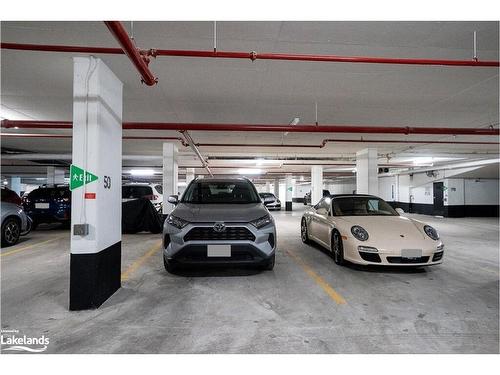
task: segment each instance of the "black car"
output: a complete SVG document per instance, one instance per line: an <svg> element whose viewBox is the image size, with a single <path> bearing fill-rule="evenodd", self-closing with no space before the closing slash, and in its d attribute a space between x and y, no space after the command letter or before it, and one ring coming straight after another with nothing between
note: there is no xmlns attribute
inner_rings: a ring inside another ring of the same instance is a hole
<svg viewBox="0 0 500 375"><path fill-rule="evenodd" d="M304 205L310 205L311 203L311 191L305 195L304 198ZM330 190L323 189L323 197L327 197L331 195L329 191Z"/></svg>
<svg viewBox="0 0 500 375"><path fill-rule="evenodd" d="M265 206L270 210L280 210L281 208L281 203L280 201L274 194L270 193L259 193L259 195L263 201Z"/></svg>
<svg viewBox="0 0 500 375"><path fill-rule="evenodd" d="M71 193L67 185L53 185L51 186L42 186L23 196L23 205L25 212L33 219L33 230L41 223L61 223L66 228L70 228L71 216Z"/></svg>

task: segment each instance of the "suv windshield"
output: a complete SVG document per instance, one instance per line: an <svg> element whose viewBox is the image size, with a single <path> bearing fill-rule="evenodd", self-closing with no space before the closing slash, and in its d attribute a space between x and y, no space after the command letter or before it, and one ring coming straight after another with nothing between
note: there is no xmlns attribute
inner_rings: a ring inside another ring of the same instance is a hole
<svg viewBox="0 0 500 375"><path fill-rule="evenodd" d="M238 204L261 203L261 200L253 185L249 182L245 181L207 181L199 180L191 183L182 197L181 203L212 204L220 203L227 204Z"/></svg>
<svg viewBox="0 0 500 375"><path fill-rule="evenodd" d="M373 197L340 197L333 200L332 205L333 212L335 216L400 216L388 203L381 199Z"/></svg>
<svg viewBox="0 0 500 375"><path fill-rule="evenodd" d="M123 186L122 189L122 198L125 199L135 199L153 195L152 187L148 186L143 186L139 185L135 186L131 185L129 186Z"/></svg>

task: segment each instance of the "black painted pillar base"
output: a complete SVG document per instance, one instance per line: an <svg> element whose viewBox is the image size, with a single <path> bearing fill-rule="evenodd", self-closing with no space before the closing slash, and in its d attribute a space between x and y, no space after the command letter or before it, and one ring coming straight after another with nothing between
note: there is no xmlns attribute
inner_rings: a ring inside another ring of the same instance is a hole
<svg viewBox="0 0 500 375"><path fill-rule="evenodd" d="M292 203L291 201L287 201L285 205L285 210L288 211L292 211Z"/></svg>
<svg viewBox="0 0 500 375"><path fill-rule="evenodd" d="M121 287L121 240L113 245L97 253L81 254L71 254L70 267L70 293L69 310L75 310L96 309Z"/></svg>

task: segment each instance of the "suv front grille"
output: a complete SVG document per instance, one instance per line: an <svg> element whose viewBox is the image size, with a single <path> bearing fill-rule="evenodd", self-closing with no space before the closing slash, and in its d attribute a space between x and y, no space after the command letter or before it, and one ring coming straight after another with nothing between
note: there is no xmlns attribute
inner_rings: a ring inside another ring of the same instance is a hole
<svg viewBox="0 0 500 375"><path fill-rule="evenodd" d="M191 241L204 241L233 240L242 240L255 241L255 236L245 227L227 227L224 231L220 232L216 232L212 227L195 227L190 230L184 237L184 242Z"/></svg>

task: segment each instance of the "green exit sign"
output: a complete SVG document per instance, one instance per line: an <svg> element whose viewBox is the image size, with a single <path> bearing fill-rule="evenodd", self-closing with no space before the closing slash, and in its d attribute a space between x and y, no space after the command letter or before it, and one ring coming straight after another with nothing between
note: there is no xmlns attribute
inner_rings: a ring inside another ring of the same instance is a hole
<svg viewBox="0 0 500 375"><path fill-rule="evenodd" d="M73 190L95 181L99 179L97 176L75 165L71 164L70 169L70 190Z"/></svg>

